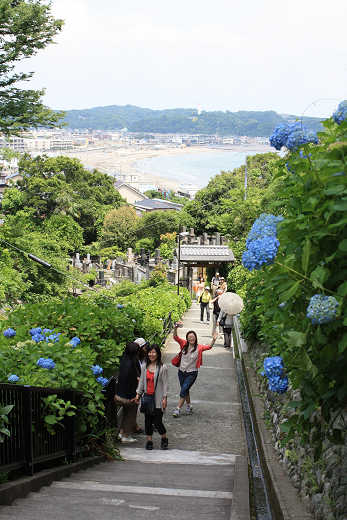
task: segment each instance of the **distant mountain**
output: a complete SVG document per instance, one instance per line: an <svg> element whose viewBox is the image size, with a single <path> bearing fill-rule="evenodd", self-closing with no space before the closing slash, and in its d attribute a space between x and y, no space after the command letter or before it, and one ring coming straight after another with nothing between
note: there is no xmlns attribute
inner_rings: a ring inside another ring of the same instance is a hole
<svg viewBox="0 0 347 520"><path fill-rule="evenodd" d="M276 125L289 121L294 121L300 117L288 115L281 115L273 111L243 111L233 112L213 111L209 112L205 111L200 112L196 109L177 109L155 110L129 105L122 106L113 105L104 107L98 107L81 110L72 110L66 111L65 121L70 128L79 129L119 130L125 128L132 132L172 133L233 135L262 136L266 137L270 135ZM304 117L303 122L307 128L317 131L321 130L320 119Z"/></svg>

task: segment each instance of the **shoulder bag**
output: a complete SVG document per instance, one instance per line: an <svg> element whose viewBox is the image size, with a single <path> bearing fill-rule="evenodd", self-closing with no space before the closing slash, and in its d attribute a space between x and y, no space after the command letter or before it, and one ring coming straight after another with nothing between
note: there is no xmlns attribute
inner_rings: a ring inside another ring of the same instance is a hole
<svg viewBox="0 0 347 520"><path fill-rule="evenodd" d="M156 406L155 405L155 392L160 374L160 367L159 369L158 376L156 381L155 386L154 394L146 394L146 393L141 396L140 412L149 415L153 415L155 411Z"/></svg>

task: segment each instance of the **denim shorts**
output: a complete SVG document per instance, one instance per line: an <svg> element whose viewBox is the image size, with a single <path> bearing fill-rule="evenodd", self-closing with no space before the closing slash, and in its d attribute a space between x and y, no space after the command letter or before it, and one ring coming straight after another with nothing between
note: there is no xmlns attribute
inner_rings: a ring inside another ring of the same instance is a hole
<svg viewBox="0 0 347 520"><path fill-rule="evenodd" d="M188 372L184 372L180 370L179 369L178 374L179 380L181 388L180 395L181 398L186 397L191 387L194 383L195 382L198 375L198 371Z"/></svg>

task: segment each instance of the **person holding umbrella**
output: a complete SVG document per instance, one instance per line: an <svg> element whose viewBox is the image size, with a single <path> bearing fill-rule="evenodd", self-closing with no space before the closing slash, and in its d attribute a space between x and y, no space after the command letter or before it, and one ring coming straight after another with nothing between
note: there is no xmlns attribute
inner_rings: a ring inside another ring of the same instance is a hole
<svg viewBox="0 0 347 520"><path fill-rule="evenodd" d="M226 292L219 297L218 303L221 310L217 319L217 326L219 325L223 327L224 341L224 348L228 349L233 346L233 342L232 331L234 327L234 316L242 311L244 306L243 301L236 293Z"/></svg>

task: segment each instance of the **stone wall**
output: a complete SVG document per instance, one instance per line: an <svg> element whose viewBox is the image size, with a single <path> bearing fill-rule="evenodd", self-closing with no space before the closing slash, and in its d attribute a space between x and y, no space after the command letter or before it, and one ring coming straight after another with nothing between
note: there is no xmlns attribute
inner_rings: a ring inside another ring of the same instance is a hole
<svg viewBox="0 0 347 520"><path fill-rule="evenodd" d="M281 425L289 416L289 412L285 409L288 402L298 399L298 393L294 393L290 388L287 393L282 395L271 392L267 388L266 378L257 374L256 381L266 410L264 419L267 426L271 431L274 447L294 486L316 520L347 520L347 434L346 430L347 414L339 418L334 426L344 432L344 444L333 444L326 434L323 443L323 448L319 457L315 456L315 448L316 444L315 437L317 430L313 425L310 434L310 440L309 444L301 445L299 437L285 445L283 442L285 434L280 429ZM264 358L268 355L263 353L261 348L253 348L249 350L247 356L258 374Z"/></svg>

